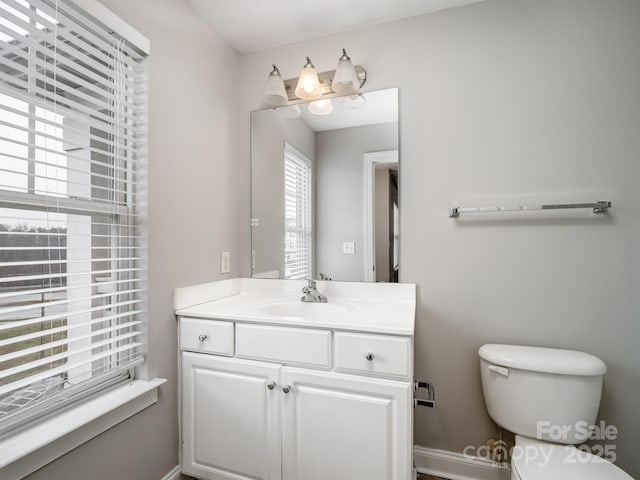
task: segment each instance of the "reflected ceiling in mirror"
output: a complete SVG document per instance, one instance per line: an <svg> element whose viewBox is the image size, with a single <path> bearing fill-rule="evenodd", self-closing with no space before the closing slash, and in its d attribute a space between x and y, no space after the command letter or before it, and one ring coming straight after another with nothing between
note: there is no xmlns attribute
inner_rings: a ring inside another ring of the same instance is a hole
<svg viewBox="0 0 640 480"><path fill-rule="evenodd" d="M398 282L398 215L398 89L387 89L349 96L329 98L330 106L307 103L256 111L251 114L252 276L260 278L282 278L287 279L310 278L346 281Z"/></svg>

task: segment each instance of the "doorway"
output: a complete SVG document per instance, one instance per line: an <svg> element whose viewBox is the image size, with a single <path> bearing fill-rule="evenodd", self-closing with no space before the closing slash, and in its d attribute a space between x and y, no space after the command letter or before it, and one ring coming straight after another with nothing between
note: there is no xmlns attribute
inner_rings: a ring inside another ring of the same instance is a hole
<svg viewBox="0 0 640 480"><path fill-rule="evenodd" d="M364 280L375 282L398 282L399 215L398 202L398 150L390 150L364 153L364 233Z"/></svg>

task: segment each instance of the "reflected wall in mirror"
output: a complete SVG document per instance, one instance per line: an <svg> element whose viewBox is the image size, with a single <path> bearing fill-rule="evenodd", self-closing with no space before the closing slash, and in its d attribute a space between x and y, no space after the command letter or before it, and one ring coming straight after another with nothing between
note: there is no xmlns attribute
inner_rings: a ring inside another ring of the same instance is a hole
<svg viewBox="0 0 640 480"><path fill-rule="evenodd" d="M398 89L388 89L326 100L331 106L308 103L256 111L251 114L252 277L290 279L309 278L345 281L398 282L398 258L399 235L398 224ZM321 115L310 112L328 112Z"/></svg>

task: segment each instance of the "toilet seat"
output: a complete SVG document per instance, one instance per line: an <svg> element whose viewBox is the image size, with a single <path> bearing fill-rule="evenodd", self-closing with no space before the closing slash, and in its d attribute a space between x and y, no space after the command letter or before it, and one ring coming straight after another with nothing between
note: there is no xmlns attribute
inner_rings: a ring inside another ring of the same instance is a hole
<svg viewBox="0 0 640 480"><path fill-rule="evenodd" d="M621 469L603 458L578 449L572 445L561 445L548 443L516 436L516 444L512 453L512 480L633 480L633 478Z"/></svg>

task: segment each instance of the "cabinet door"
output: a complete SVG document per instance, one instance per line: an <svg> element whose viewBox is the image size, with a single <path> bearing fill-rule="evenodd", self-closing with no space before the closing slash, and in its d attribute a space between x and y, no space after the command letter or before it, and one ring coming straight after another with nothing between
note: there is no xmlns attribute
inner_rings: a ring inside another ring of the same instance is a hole
<svg viewBox="0 0 640 480"><path fill-rule="evenodd" d="M412 423L411 388L410 383L312 371L285 367L282 371L281 379L283 386L290 385L290 392L283 396L283 480L352 480L356 479L377 480L412 480Z"/></svg>
<svg viewBox="0 0 640 480"><path fill-rule="evenodd" d="M183 472L200 478L214 480L281 480L280 393L279 385L273 389L268 388L269 382L279 382L280 365L184 352L182 356L182 392Z"/></svg>

